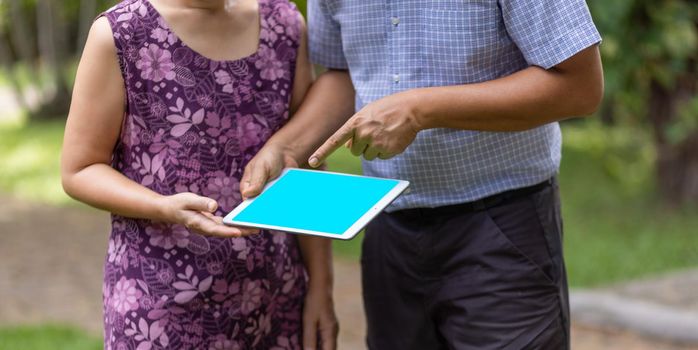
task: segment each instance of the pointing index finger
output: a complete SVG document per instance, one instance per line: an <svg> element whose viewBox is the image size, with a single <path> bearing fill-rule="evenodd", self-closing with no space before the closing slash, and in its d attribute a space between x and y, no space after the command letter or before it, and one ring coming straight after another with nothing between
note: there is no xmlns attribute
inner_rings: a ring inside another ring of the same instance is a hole
<svg viewBox="0 0 698 350"><path fill-rule="evenodd" d="M312 167L317 167L321 165L328 156L343 145L354 136L354 129L348 121L322 145L316 150L309 160L309 165Z"/></svg>

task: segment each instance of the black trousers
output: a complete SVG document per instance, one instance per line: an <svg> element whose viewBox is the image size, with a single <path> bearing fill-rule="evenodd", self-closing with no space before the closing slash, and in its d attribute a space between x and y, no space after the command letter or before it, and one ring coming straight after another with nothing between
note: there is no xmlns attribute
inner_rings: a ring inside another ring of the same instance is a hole
<svg viewBox="0 0 698 350"><path fill-rule="evenodd" d="M411 209L382 214L367 227L363 245L362 264L363 289L368 328L367 343L371 350L444 349L569 349L569 313L566 277L562 251L562 227L557 183L553 179L543 184L504 193L472 203L429 209Z"/></svg>

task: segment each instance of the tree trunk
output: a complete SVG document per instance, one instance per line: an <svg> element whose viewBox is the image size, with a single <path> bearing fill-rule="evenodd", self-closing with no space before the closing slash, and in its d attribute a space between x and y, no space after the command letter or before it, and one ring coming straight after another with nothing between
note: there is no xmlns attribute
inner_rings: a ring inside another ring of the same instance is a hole
<svg viewBox="0 0 698 350"><path fill-rule="evenodd" d="M19 60L29 64L33 62L35 57L34 36L27 21L27 15L22 7L22 1L18 0L9 0L10 20L11 29L9 33L12 35L13 46L16 50Z"/></svg>
<svg viewBox="0 0 698 350"><path fill-rule="evenodd" d="M64 117L69 109L70 99L70 94L64 72L65 64L65 60L67 55L66 48L67 41L65 21L62 20L60 11L57 10L55 1L50 0L38 0L36 8L37 12L37 22L39 50L43 65L46 69L51 81L49 85L49 98L45 99L39 109L32 115L39 118L54 117Z"/></svg>
<svg viewBox="0 0 698 350"><path fill-rule="evenodd" d="M10 82L15 99L22 110L28 110L28 104L26 101L22 87L13 71L13 61L10 53L11 51L9 46L5 39L4 33L0 32L0 72L3 72Z"/></svg>
<svg viewBox="0 0 698 350"><path fill-rule="evenodd" d="M689 136L677 143L667 139L665 132L667 126L676 116L679 106L694 97L698 91L698 75L694 72L689 72L681 77L674 88L668 89L656 82L652 82L649 106L649 118L653 126L657 148L658 156L656 169L657 175L658 187L665 202L674 207L689 203L698 203L698 130L692 130Z"/></svg>

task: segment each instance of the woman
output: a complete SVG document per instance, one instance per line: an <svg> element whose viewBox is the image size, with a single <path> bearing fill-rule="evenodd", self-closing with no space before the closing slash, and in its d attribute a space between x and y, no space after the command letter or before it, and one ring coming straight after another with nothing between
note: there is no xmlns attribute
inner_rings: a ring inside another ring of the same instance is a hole
<svg viewBox="0 0 698 350"><path fill-rule="evenodd" d="M76 199L112 213L112 228L104 270L105 349L284 349L315 348L319 336L325 349L334 348L336 326L331 297L331 267L329 242L316 238L291 236L279 232L257 231L223 226L220 217L240 203L240 180L245 166L299 106L313 79L306 51L305 26L297 9L286 0L125 0L103 14L93 25L79 67L65 135L62 164L63 185L67 193Z"/></svg>

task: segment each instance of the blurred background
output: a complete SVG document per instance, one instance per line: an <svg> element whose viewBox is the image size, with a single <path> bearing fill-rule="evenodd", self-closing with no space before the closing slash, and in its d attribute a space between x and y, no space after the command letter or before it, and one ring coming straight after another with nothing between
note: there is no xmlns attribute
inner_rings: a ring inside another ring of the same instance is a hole
<svg viewBox="0 0 698 350"><path fill-rule="evenodd" d="M606 93L604 105L595 117L563 123L564 144L560 182L562 190L567 265L572 292L574 349L698 349L698 236L698 2L691 0L591 0L587 1L605 41L601 47L605 69ZM60 189L59 156L73 78L86 35L95 16L116 2L99 0L0 0L0 349L101 349L101 264L107 248L108 216L72 201ZM340 339L343 349L363 349L364 331L358 265L361 236L349 242L335 242L336 301L342 324ZM330 170L360 174L359 160L340 150L329 160ZM304 12L306 1L295 1Z"/></svg>

